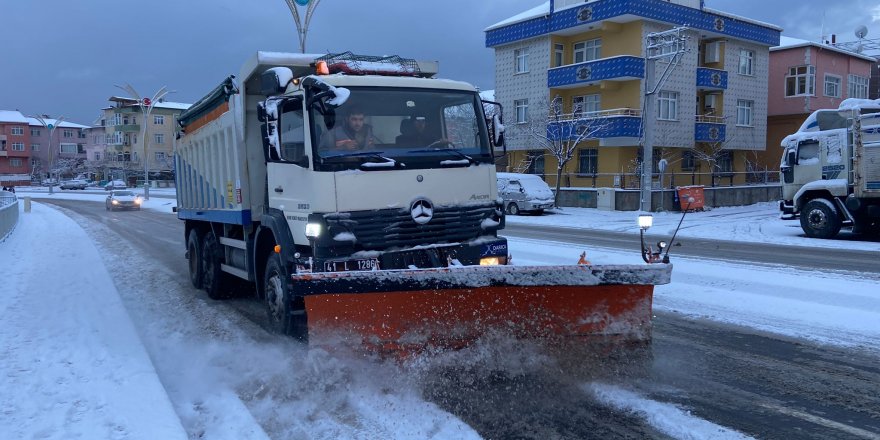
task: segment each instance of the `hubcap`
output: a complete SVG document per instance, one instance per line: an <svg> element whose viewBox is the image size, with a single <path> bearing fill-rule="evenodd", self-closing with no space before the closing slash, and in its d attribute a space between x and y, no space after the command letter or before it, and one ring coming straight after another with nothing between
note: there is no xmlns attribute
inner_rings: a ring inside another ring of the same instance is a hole
<svg viewBox="0 0 880 440"><path fill-rule="evenodd" d="M827 219L824 212L820 210L812 210L809 215L809 222L812 227L819 229L823 228L827 222Z"/></svg>

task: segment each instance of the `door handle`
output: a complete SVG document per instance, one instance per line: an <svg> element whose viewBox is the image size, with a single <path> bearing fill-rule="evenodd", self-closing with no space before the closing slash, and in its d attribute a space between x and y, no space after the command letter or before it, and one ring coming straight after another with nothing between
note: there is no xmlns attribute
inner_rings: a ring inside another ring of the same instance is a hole
<svg viewBox="0 0 880 440"><path fill-rule="evenodd" d="M277 193L283 193L283 189L280 185L273 189Z"/></svg>

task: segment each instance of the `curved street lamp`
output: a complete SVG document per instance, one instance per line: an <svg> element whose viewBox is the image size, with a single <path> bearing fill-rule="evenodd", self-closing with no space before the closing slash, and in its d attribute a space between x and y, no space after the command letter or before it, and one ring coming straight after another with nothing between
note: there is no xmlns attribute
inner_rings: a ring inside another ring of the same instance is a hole
<svg viewBox="0 0 880 440"><path fill-rule="evenodd" d="M49 194L53 194L52 176L54 164L53 138L55 129L64 121L65 117L61 116L54 120L37 115L31 116L31 118L35 119L48 131L49 135L48 157L49 163L49 177L50 181L49 186Z"/></svg>
<svg viewBox="0 0 880 440"><path fill-rule="evenodd" d="M152 98L142 98L130 84L126 84L124 87L117 85L115 86L129 93L130 97L136 101L141 110L143 115L142 128L143 154L144 168L144 200L149 200L149 186L148 165L149 161L148 152L147 126L149 117L154 105L167 95L169 92L165 86L161 88L154 94Z"/></svg>
<svg viewBox="0 0 880 440"><path fill-rule="evenodd" d="M321 0L285 0L294 18L297 29L301 52L305 53L307 31L314 11ZM304 15L305 21L301 22L301 17L297 6L307 7Z"/></svg>

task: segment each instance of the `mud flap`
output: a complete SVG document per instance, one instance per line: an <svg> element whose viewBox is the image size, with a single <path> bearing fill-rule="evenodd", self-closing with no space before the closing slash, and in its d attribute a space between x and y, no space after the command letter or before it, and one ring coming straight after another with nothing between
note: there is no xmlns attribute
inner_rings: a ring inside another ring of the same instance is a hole
<svg viewBox="0 0 880 440"><path fill-rule="evenodd" d="M426 347L462 347L489 332L499 332L521 338L562 339L592 339L626 341L650 340L653 285L669 283L671 264L621 266L481 266L429 269L304 274L293 276L295 289L305 297L310 344L361 344L378 351L416 351Z"/></svg>

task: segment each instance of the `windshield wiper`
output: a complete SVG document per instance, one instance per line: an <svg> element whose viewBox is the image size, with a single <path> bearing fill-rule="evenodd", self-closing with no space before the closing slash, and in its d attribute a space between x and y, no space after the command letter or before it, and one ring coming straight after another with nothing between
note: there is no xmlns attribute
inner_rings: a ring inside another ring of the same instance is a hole
<svg viewBox="0 0 880 440"><path fill-rule="evenodd" d="M438 152L450 154L458 157L462 159L467 160L469 165L475 164L478 162L471 157L457 150L445 148L437 148L435 149L429 148L425 149L410 150L408 153L431 153Z"/></svg>
<svg viewBox="0 0 880 440"><path fill-rule="evenodd" d="M359 152L345 153L335 155L322 157L322 160L354 157L378 159L382 162L365 162L361 163L360 168L366 170L389 168L401 168L406 166L405 163L397 161L394 159L382 155L383 151L363 151Z"/></svg>

